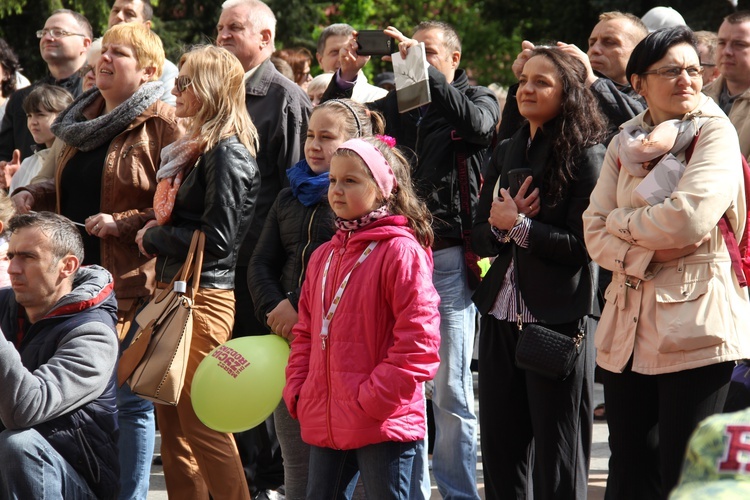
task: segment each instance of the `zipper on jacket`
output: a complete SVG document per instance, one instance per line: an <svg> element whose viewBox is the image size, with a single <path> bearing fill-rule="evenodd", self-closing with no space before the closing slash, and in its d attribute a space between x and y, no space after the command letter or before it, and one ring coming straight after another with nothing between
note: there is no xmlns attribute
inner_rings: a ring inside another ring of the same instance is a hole
<svg viewBox="0 0 750 500"><path fill-rule="evenodd" d="M323 339L323 350L325 354L327 388L328 392L328 396L326 400L326 419L328 435L332 448L336 449L331 424L331 413L330 409L331 405L331 389L330 350L325 348L325 339ZM337 263L335 276L338 277L341 263L343 260L342 256L345 253L346 247L350 238L354 231L349 231L342 247L340 251L340 255ZM334 286L337 281L333 280Z"/></svg>
<svg viewBox="0 0 750 500"><path fill-rule="evenodd" d="M308 225L307 238L307 242L303 248L301 254L301 272L298 281L298 287L301 287L303 283L303 279L306 271L305 254L311 243L312 237L312 227L314 219L320 204L318 204L314 209L310 217Z"/></svg>

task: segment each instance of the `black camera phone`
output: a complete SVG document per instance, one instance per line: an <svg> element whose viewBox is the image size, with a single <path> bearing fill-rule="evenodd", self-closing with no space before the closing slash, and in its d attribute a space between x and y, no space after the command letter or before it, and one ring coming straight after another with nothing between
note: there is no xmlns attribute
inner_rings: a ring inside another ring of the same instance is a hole
<svg viewBox="0 0 750 500"><path fill-rule="evenodd" d="M508 190L512 198L515 197L526 178L533 175L532 169L528 168L519 168L508 171L509 186ZM535 188L533 180L526 192L527 197Z"/></svg>
<svg viewBox="0 0 750 500"><path fill-rule="evenodd" d="M381 56L390 55L398 51L396 44L394 39L387 35L381 30L362 30L357 32L358 55L367 56Z"/></svg>

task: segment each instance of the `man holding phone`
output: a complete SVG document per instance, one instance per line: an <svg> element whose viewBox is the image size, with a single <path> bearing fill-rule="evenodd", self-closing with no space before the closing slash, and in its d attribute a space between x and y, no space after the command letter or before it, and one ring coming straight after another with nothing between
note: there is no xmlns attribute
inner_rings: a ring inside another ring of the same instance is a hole
<svg viewBox="0 0 750 500"><path fill-rule="evenodd" d="M352 41L355 30L349 24L340 23L331 25L324 29L318 40L316 58L322 70L327 73L334 73L341 67L340 52ZM370 102L381 98L388 94L386 90L370 84L363 72L358 71L354 80L354 87L350 98L355 101L363 103Z"/></svg>
<svg viewBox="0 0 750 500"><path fill-rule="evenodd" d="M429 64L428 73L432 103L402 114L399 113L395 89L385 97L367 105L386 117L386 133L396 138L398 147L411 161L413 183L434 216L433 229L435 234L433 283L440 296L441 332L440 362L432 398L436 428L433 458L433 472L443 499L478 499L475 474L477 454L476 441L476 421L470 363L476 326L476 310L472 302L462 236L471 229L471 215L462 217L461 203L454 194L461 192L460 176L464 178L472 214L478 200L480 169L492 142L500 108L494 94L487 88L469 85L467 74L458 68L461 57L461 43L455 29L446 23L431 21L417 25L411 40L391 26L383 32L400 43L397 47L403 56L416 44L423 43ZM341 65L322 99L350 96L353 85L351 81L370 58L358 53L357 40L353 39L340 52ZM423 483L423 497L430 496Z"/></svg>

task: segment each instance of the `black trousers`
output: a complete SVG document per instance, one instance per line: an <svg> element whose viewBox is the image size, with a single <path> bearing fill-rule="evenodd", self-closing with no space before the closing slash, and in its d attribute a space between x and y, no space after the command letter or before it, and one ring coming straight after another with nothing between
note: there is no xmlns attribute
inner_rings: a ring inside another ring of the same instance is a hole
<svg viewBox="0 0 750 500"><path fill-rule="evenodd" d="M611 453L606 494L606 500L636 500L665 499L678 482L689 437L700 422L709 416L723 410L734 362L726 362L694 369L659 375L645 375L631 372L630 362L622 374L602 370Z"/></svg>
<svg viewBox="0 0 750 500"><path fill-rule="evenodd" d="M550 499L570 500L586 498L593 422L593 387L594 365L593 333L595 321L587 318L584 348L571 375L563 381L550 380L536 374L519 369L515 365L515 351L519 333L516 324L486 316L482 318L479 349L479 418L481 429L481 446L486 498L490 500L525 499L545 500ZM573 334L578 323L564 326Z"/></svg>

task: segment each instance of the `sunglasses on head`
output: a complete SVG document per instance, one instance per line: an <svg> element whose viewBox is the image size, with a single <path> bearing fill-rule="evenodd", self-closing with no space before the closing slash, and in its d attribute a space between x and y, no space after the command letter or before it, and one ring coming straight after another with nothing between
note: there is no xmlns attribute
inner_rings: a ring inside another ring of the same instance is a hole
<svg viewBox="0 0 750 500"><path fill-rule="evenodd" d="M184 76L179 76L176 80L175 84L177 89L179 93L183 93L192 83L192 79L187 76L183 75Z"/></svg>

